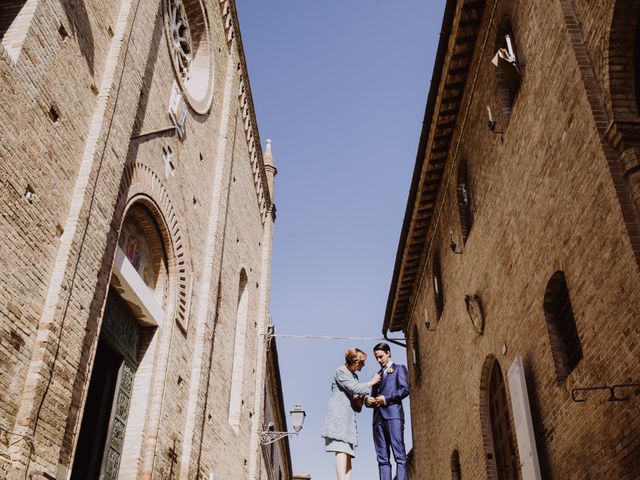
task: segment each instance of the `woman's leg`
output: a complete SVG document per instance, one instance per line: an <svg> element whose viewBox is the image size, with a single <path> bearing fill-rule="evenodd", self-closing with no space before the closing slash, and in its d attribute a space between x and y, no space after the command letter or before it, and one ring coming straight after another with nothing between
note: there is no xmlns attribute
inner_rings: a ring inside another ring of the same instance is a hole
<svg viewBox="0 0 640 480"><path fill-rule="evenodd" d="M352 476L352 457L349 455L347 455L346 466L346 471L345 480L351 480Z"/></svg>
<svg viewBox="0 0 640 480"><path fill-rule="evenodd" d="M347 475L347 459L350 457L346 453L336 452L336 470L337 480L347 480L346 473Z"/></svg>

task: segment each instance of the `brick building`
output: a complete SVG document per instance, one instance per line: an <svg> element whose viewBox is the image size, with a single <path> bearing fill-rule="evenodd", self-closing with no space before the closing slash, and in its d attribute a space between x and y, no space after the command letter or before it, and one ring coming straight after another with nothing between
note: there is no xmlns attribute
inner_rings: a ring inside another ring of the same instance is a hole
<svg viewBox="0 0 640 480"><path fill-rule="evenodd" d="M411 383L414 479L477 478L640 479L640 323L640 223L640 128L639 35L640 1L524 0L448 0L425 115L383 328L384 333L402 330L406 335Z"/></svg>
<svg viewBox="0 0 640 480"><path fill-rule="evenodd" d="M267 350L267 363L264 396L263 432L288 432L287 421L287 415L284 403L277 349L276 338L271 337ZM262 462L260 478L266 480L293 480L292 465L288 437L281 438L265 436L262 446Z"/></svg>
<svg viewBox="0 0 640 480"><path fill-rule="evenodd" d="M259 436L262 426L264 391L272 235L275 210L272 200L275 171L269 143L263 157L233 0L88 0L82 1L6 0L0 6L0 170L1 191L0 310L0 478L116 478L209 479L258 478L262 462Z"/></svg>

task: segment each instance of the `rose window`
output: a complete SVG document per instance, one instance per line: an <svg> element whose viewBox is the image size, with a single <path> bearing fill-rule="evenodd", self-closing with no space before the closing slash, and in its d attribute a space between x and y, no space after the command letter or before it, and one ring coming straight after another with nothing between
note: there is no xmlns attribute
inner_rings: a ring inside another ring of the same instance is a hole
<svg viewBox="0 0 640 480"><path fill-rule="evenodd" d="M190 107L198 113L203 114L207 113L211 105L213 94L213 47L209 27L209 21L202 0L164 0L165 31L172 64L178 85Z"/></svg>
<svg viewBox="0 0 640 480"><path fill-rule="evenodd" d="M173 56L173 61L177 68L179 75L187 81L192 59L192 44L190 31L187 17L182 0L170 0L169 4L168 19L168 27Z"/></svg>

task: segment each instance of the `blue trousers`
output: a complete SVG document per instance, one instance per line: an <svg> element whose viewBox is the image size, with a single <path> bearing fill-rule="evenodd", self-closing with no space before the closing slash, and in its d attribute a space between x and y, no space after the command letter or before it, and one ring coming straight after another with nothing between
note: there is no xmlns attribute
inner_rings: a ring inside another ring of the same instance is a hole
<svg viewBox="0 0 640 480"><path fill-rule="evenodd" d="M381 416L377 416L373 424L373 435L379 469L380 480L392 480L392 471L390 461L390 450L392 451L396 464L397 469L395 480L407 480L406 451L404 441L404 421L400 419L385 420Z"/></svg>

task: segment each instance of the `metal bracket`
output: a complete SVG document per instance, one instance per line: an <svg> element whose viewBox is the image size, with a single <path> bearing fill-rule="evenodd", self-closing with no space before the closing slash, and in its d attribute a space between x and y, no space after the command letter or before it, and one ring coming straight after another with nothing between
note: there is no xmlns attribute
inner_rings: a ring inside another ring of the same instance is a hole
<svg viewBox="0 0 640 480"><path fill-rule="evenodd" d="M262 445L266 445L271 444L282 439L286 437L293 436L297 436L299 432L298 431L292 432L288 432L276 431L272 430L273 428L273 423L269 422L267 430L260 432L260 441Z"/></svg>
<svg viewBox="0 0 640 480"><path fill-rule="evenodd" d="M271 432L267 431L265 432L261 432L260 436L261 444L266 445L273 443L282 439L289 436L297 436L299 432Z"/></svg>
<svg viewBox="0 0 640 480"><path fill-rule="evenodd" d="M632 388L636 389L632 392L636 396L640 396L640 384L633 384L617 384L612 386L602 385L603 386L589 387L575 388L571 390L571 395L573 402L580 403L586 402L586 396L577 395L581 392L587 392L604 390L609 392L609 396L608 401L613 402L628 401L632 398L629 396L620 396L616 394L616 390Z"/></svg>

